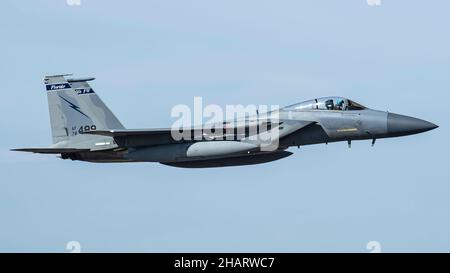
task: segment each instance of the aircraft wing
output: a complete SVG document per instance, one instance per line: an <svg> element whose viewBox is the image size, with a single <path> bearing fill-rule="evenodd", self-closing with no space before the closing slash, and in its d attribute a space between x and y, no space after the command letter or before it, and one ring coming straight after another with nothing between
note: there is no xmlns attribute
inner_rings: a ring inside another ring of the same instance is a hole
<svg viewBox="0 0 450 273"><path fill-rule="evenodd" d="M113 137L115 141L119 147L127 148L136 147L169 144L182 142L173 139L172 134L173 129L167 128L161 128L159 129L148 129L128 130L124 129L118 130L106 130L104 131L100 130L85 132L85 134L89 134L100 135L106 136ZM202 134L202 129L192 129L186 129L191 131L191 136L197 133Z"/></svg>
<svg viewBox="0 0 450 273"><path fill-rule="evenodd" d="M85 134L92 134L113 137L119 147L127 148L136 147L170 144L184 142L188 142L191 140L177 140L173 139L172 134L178 131L170 128L160 128L158 129L145 129L129 130L125 129L115 130L98 130L85 132ZM304 121L281 121L269 122L272 126L276 126L284 124L290 128L282 132L279 137L282 138L307 126L316 122ZM212 135L204 135L201 127L193 127L191 128L183 128L184 131L190 131L190 136L195 140L193 136L202 136L206 139L215 137ZM236 135L236 130L233 130L233 135ZM233 128L237 130L237 127Z"/></svg>
<svg viewBox="0 0 450 273"><path fill-rule="evenodd" d="M70 153L87 152L91 150L89 149L84 149L64 148L21 148L19 149L11 149L11 151L30 152L34 153L49 154L53 154Z"/></svg>
<svg viewBox="0 0 450 273"><path fill-rule="evenodd" d="M137 130L132 129L128 130L129 129L111 130L100 130L84 132L84 134L90 134L107 136L114 137L125 137L146 136L154 136L164 134L168 134L170 135L172 131L176 131L169 128L161 128L157 129L135 129ZM201 132L202 128L196 129L189 128L186 130L191 130L191 132L197 130Z"/></svg>

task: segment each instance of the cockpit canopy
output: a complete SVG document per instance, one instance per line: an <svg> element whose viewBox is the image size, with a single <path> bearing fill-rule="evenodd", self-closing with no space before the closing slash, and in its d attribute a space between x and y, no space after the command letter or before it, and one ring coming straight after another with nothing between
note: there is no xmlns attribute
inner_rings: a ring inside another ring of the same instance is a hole
<svg viewBox="0 0 450 273"><path fill-rule="evenodd" d="M353 110L363 110L367 108L362 105L348 99L340 97L324 97L326 98L321 98L300 103L299 103L285 107L285 109L289 110L298 111L321 110L347 111Z"/></svg>

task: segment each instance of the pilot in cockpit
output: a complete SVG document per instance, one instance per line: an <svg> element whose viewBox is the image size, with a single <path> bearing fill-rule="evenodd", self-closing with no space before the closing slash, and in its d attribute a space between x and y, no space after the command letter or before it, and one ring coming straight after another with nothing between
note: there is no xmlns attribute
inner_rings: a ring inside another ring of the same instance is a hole
<svg viewBox="0 0 450 273"><path fill-rule="evenodd" d="M334 110L344 110L345 103L343 99L338 99L340 100L336 100L338 101L336 102Z"/></svg>
<svg viewBox="0 0 450 273"><path fill-rule="evenodd" d="M332 100L334 99L330 99L325 101L325 106L327 110L344 110L345 106L345 101L342 99L338 99Z"/></svg>

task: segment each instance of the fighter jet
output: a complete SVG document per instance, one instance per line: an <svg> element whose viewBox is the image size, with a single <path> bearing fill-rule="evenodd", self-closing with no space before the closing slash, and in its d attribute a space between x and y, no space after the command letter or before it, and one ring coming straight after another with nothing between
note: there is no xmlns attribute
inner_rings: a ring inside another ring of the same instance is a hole
<svg viewBox="0 0 450 273"><path fill-rule="evenodd" d="M352 140L370 140L374 146L376 139L406 136L424 132L435 129L437 125L420 119L392 113L370 109L349 99L340 97L331 97L319 98L291 105L261 114L257 113L244 118L201 126L174 128L127 130L87 83L95 78L70 78L70 74L62 75L48 76L44 78L49 107L53 144L45 148L32 148L12 149L18 151L48 154L60 154L61 159L67 159L94 162L157 162L170 166L190 168L221 167L257 164L269 162L284 158L294 154L286 149L293 146L298 147L305 145L346 141L350 148Z"/></svg>

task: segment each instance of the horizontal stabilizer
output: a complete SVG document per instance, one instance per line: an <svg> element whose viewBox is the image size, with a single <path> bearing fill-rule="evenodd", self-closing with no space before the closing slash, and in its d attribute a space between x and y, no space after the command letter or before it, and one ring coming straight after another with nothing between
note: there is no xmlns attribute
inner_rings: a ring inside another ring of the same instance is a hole
<svg viewBox="0 0 450 273"><path fill-rule="evenodd" d="M11 151L28 152L46 154L53 154L70 153L87 152L91 150L89 149L83 149L65 148L22 148L18 149L11 149Z"/></svg>

